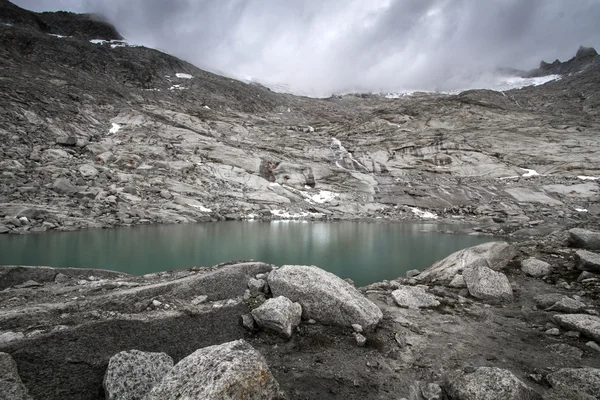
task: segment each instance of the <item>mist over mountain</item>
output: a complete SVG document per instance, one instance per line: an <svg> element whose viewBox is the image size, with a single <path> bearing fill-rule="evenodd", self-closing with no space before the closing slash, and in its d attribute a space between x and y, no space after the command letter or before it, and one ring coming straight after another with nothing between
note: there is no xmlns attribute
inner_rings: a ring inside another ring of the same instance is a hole
<svg viewBox="0 0 600 400"><path fill-rule="evenodd" d="M600 2L589 0L578 1L577 6L560 0L503 1L489 2L431 0L319 1L182 1L172 2L135 0L126 2L111 0L18 0L15 4L37 11L65 9L70 11L103 14L131 42L156 48L184 59L202 68L228 76L273 85L283 85L291 91L318 96L348 92L401 92L418 90L437 91L490 87L497 81L499 67L529 70L538 66L540 60L568 59L580 45L597 47L600 40L597 22L600 18Z"/></svg>

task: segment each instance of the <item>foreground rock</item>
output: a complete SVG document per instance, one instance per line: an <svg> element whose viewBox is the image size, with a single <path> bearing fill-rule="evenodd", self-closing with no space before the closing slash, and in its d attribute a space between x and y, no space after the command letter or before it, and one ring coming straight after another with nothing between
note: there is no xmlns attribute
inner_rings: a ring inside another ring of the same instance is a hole
<svg viewBox="0 0 600 400"><path fill-rule="evenodd" d="M398 306L401 307L417 309L417 308L436 307L440 305L440 303L435 296L426 292L424 288L420 287L402 286L400 288L392 292L391 294Z"/></svg>
<svg viewBox="0 0 600 400"><path fill-rule="evenodd" d="M521 268L524 273L530 276L535 277L542 277L548 275L552 271L552 267L549 263L539 260L535 258L530 258L521 262Z"/></svg>
<svg viewBox="0 0 600 400"><path fill-rule="evenodd" d="M292 336L293 330L297 327L300 322L302 313L302 306L298 303L294 303L284 296L268 299L262 305L257 308L252 310L251 314L259 327L272 330L288 338Z"/></svg>
<svg viewBox="0 0 600 400"><path fill-rule="evenodd" d="M592 368L564 368L548 375L546 378L552 387L560 390L566 393L571 392L573 395L568 397L577 399L579 397L574 397L579 393L583 393L594 398L600 398L600 369Z"/></svg>
<svg viewBox="0 0 600 400"><path fill-rule="evenodd" d="M501 270L513 259L516 254L515 247L505 242L491 242L461 250L454 253L442 260L436 263L414 278L421 282L433 282L446 284L452 281L456 275L469 268L480 266L485 266L495 270Z"/></svg>
<svg viewBox="0 0 600 400"><path fill-rule="evenodd" d="M600 317L586 314L571 314L569 315L555 315L553 318L556 323L562 327L570 330L574 330L579 332L585 336L591 338L600 344Z"/></svg>
<svg viewBox="0 0 600 400"><path fill-rule="evenodd" d="M470 295L478 299L498 302L499 301L512 301L513 297L513 292L507 277L503 273L494 271L486 266L478 266L467 269L462 273Z"/></svg>
<svg viewBox="0 0 600 400"><path fill-rule="evenodd" d="M597 232L579 228L574 228L569 230L570 240L570 244L574 247L590 250L600 250L600 232Z"/></svg>
<svg viewBox="0 0 600 400"><path fill-rule="evenodd" d="M263 357L253 347L243 340L235 341L200 349L180 361L173 368L150 393L146 400L169 400L192 399L214 400L233 399L264 400L281 398L279 385L272 375Z"/></svg>
<svg viewBox="0 0 600 400"><path fill-rule="evenodd" d="M121 352L110 358L103 385L105 389L107 400L142 400L150 391L173 367L173 361L171 357L164 353L158 353L144 352L135 350Z"/></svg>
<svg viewBox="0 0 600 400"><path fill-rule="evenodd" d="M0 352L0 399L13 400L33 400L29 395L27 390L23 384L17 370L17 365L13 359L9 354Z"/></svg>
<svg viewBox="0 0 600 400"><path fill-rule="evenodd" d="M600 273L600 254L599 254L584 250L578 250L575 255L577 262L577 266L580 270L592 272L596 273Z"/></svg>
<svg viewBox="0 0 600 400"><path fill-rule="evenodd" d="M451 400L537 400L542 398L536 392L525 384L509 371L503 369L491 367L480 367L472 373L464 373L461 371L457 371L451 374L447 378L446 390Z"/></svg>
<svg viewBox="0 0 600 400"><path fill-rule="evenodd" d="M354 324L359 324L368 330L376 327L383 317L382 311L374 303L367 299L351 285L340 278L315 266L286 265L271 272L268 277L269 287L274 296L285 296L294 302L298 302L302 307L302 316L306 319L313 319L324 324L338 325L350 327Z"/></svg>

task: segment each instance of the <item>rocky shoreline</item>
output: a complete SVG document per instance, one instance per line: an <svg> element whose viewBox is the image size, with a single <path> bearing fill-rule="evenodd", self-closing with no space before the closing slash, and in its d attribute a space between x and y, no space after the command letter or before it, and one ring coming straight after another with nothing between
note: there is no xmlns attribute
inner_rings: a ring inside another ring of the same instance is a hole
<svg viewBox="0 0 600 400"><path fill-rule="evenodd" d="M311 398L420 399L596 399L600 382L600 253L600 233L574 228L555 235L546 241L494 242L459 251L423 271L410 271L410 277L376 283L360 288L318 268L303 266L275 266L253 261L231 263L208 268L165 272L138 277L108 271L38 267L1 267L0 272L0 350L3 354L0 384L17 399L175 398L166 393L196 394L202 398L268 398L307 399ZM245 394L224 396L225 388Z"/></svg>

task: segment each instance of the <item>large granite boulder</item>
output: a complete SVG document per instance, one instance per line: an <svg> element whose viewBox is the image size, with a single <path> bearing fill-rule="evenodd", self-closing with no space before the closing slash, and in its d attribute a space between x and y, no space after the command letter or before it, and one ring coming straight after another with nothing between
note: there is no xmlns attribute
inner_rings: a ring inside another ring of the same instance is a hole
<svg viewBox="0 0 600 400"><path fill-rule="evenodd" d="M160 383L154 387L145 400L174 400L189 399L220 400L235 399L258 400L280 399L281 395L278 384L272 375L263 356L244 340L235 341L199 349L176 364Z"/></svg>
<svg viewBox="0 0 600 400"><path fill-rule="evenodd" d="M292 336L293 330L297 327L300 322L302 313L302 306L298 303L294 303L286 297L281 296L269 299L257 308L252 310L251 313L256 323L259 327L272 330L288 338Z"/></svg>
<svg viewBox="0 0 600 400"><path fill-rule="evenodd" d="M173 361L171 357L164 353L155 353L132 350L121 352L113 356L109 361L103 384L105 391L107 400L142 400L150 391L173 367Z"/></svg>
<svg viewBox="0 0 600 400"><path fill-rule="evenodd" d="M600 398L600 369L592 368L564 368L547 375L546 379L553 388L576 392L581 392L596 398Z"/></svg>
<svg viewBox="0 0 600 400"><path fill-rule="evenodd" d="M13 359L9 354L0 352L0 399L15 400L32 400L28 393L27 389L24 386L18 373L17 366Z"/></svg>
<svg viewBox="0 0 600 400"><path fill-rule="evenodd" d="M447 283L451 282L456 275L469 268L482 265L497 271L503 269L516 255L516 249L511 245L505 242L491 242L461 250L450 255L444 259L437 262L414 278L420 282L430 282Z"/></svg>
<svg viewBox="0 0 600 400"><path fill-rule="evenodd" d="M503 273L495 271L485 266L480 265L475 267L464 270L463 275L468 290L470 295L478 299L490 301L512 301L513 297L512 289L507 277Z"/></svg>
<svg viewBox="0 0 600 400"><path fill-rule="evenodd" d="M575 330L599 343L600 343L600 317L586 314L578 314L560 315L554 315L553 319L558 325L569 330Z"/></svg>
<svg viewBox="0 0 600 400"><path fill-rule="evenodd" d="M435 296L426 292L423 287L402 286L391 293L392 296L399 307L410 308L415 309L420 308L435 307L440 305L440 303Z"/></svg>
<svg viewBox="0 0 600 400"><path fill-rule="evenodd" d="M600 254L599 254L584 250L578 250L575 254L576 264L577 262L577 267L581 270L593 272L600 273Z"/></svg>
<svg viewBox="0 0 600 400"><path fill-rule="evenodd" d="M600 250L600 232L597 232L579 228L574 228L569 231L569 242L572 247L580 248L590 250Z"/></svg>
<svg viewBox="0 0 600 400"><path fill-rule="evenodd" d="M552 270L552 266L548 263L538 259L534 258L529 258L522 261L521 266L522 271L526 274L533 277L542 277L550 274Z"/></svg>
<svg viewBox="0 0 600 400"><path fill-rule="evenodd" d="M451 400L535 400L541 399L541 396L511 373L510 371L493 367L481 367L470 373L464 373L461 371L456 371L447 376L445 388L448 395Z"/></svg>
<svg viewBox="0 0 600 400"><path fill-rule="evenodd" d="M273 296L285 296L294 302L298 302L302 307L302 316L306 319L313 319L324 324L338 325L350 327L354 324L359 324L368 330L374 328L383 317L382 312L375 304L366 298L351 285L335 275L313 266L287 265L272 271L268 276L268 282Z"/></svg>

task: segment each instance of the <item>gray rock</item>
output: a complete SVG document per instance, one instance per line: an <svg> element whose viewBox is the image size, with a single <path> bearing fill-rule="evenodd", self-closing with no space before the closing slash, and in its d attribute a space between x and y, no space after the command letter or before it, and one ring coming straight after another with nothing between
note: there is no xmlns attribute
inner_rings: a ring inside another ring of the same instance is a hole
<svg viewBox="0 0 600 400"><path fill-rule="evenodd" d="M256 325L255 321L251 313L248 313L241 316L241 320L242 326L251 331L253 331L257 328Z"/></svg>
<svg viewBox="0 0 600 400"><path fill-rule="evenodd" d="M494 271L486 266L478 266L464 270L463 275L470 295L481 300L496 301L512 301L513 295L512 289L507 277L503 273Z"/></svg>
<svg viewBox="0 0 600 400"><path fill-rule="evenodd" d="M582 350L576 347L561 343L558 343L547 346L547 348L556 353L564 357L577 359L581 359L583 352Z"/></svg>
<svg viewBox="0 0 600 400"><path fill-rule="evenodd" d="M435 296L426 292L424 288L416 286L401 286L400 288L390 293L399 307L416 309L418 308L435 307L440 305L440 303Z"/></svg>
<svg viewBox="0 0 600 400"><path fill-rule="evenodd" d="M69 179L63 178L59 178L54 181L52 188L55 192L62 194L68 195L72 195L76 193L79 189L68 180Z"/></svg>
<svg viewBox="0 0 600 400"><path fill-rule="evenodd" d="M552 306L556 303L562 300L565 295L558 293L549 293L547 294L543 294L534 296L533 300L538 308L546 309Z"/></svg>
<svg viewBox="0 0 600 400"><path fill-rule="evenodd" d="M567 315L556 315L552 318L557 324L567 329L577 331L586 336L600 343L600 317L584 314L569 314Z"/></svg>
<svg viewBox="0 0 600 400"><path fill-rule="evenodd" d="M447 375L445 389L451 400L537 400L542 398L534 390L529 387L508 370L492 367L481 367L470 373L463 373L461 370Z"/></svg>
<svg viewBox="0 0 600 400"><path fill-rule="evenodd" d="M264 280L260 279L251 278L248 283L248 287L250 291L250 295L252 296L256 296L263 291L263 287L264 288L266 283Z"/></svg>
<svg viewBox="0 0 600 400"><path fill-rule="evenodd" d="M426 400L442 400L443 398L442 388L436 383L430 383L421 387L421 391L422 397Z"/></svg>
<svg viewBox="0 0 600 400"><path fill-rule="evenodd" d="M352 328L354 332L358 333L362 333L363 331L363 327L359 324L352 324Z"/></svg>
<svg viewBox="0 0 600 400"><path fill-rule="evenodd" d="M0 344L4 344L19 340L24 339L25 335L21 332L19 332L8 331L0 334Z"/></svg>
<svg viewBox="0 0 600 400"><path fill-rule="evenodd" d="M93 165L89 164L84 164L79 167L79 171L82 177L87 179L92 178L98 175L100 173L99 172Z"/></svg>
<svg viewBox="0 0 600 400"><path fill-rule="evenodd" d="M521 268L524 273L533 277L542 277L549 274L552 270L552 266L548 263L534 258L529 258L521 262Z"/></svg>
<svg viewBox="0 0 600 400"><path fill-rule="evenodd" d="M462 250L454 253L442 260L437 262L429 268L422 272L415 278L420 282L430 281L443 283L452 281L456 274L460 273L466 269L481 265L489 267L494 270L501 270L513 259L516 254L516 249L511 245L505 242L491 242Z"/></svg>
<svg viewBox="0 0 600 400"><path fill-rule="evenodd" d="M597 232L579 228L574 228L568 231L570 236L569 240L572 247L580 248L590 250L600 250L600 232Z"/></svg>
<svg viewBox="0 0 600 400"><path fill-rule="evenodd" d="M552 328L545 331L545 334L552 336L559 336L560 334L560 330L557 328Z"/></svg>
<svg viewBox="0 0 600 400"><path fill-rule="evenodd" d="M162 190L160 193L160 196L163 198L168 200L172 198L173 196L170 192L166 190Z"/></svg>
<svg viewBox="0 0 600 400"><path fill-rule="evenodd" d="M103 385L105 390L107 400L142 400L159 381L170 371L173 366L173 361L171 357L164 353L160 353L144 352L135 350L121 352L111 357L108 366L104 379Z"/></svg>
<svg viewBox="0 0 600 400"><path fill-rule="evenodd" d="M235 399L258 400L276 399L280 397L279 385L272 375L263 356L243 340L235 341L199 349L176 364L160 383L154 387L145 400L171 400L192 399L215 400Z"/></svg>
<svg viewBox="0 0 600 400"><path fill-rule="evenodd" d="M27 388L23 384L18 372L17 365L10 355L6 353L0 352L0 398L8 400L29 400L33 399L29 396Z"/></svg>
<svg viewBox="0 0 600 400"><path fill-rule="evenodd" d="M600 254L599 254L584 250L578 250L575 254L575 258L577 263L577 267L581 270L593 272L600 273Z"/></svg>
<svg viewBox="0 0 600 400"><path fill-rule="evenodd" d="M357 345L360 347L364 347L366 343L367 339L365 336L360 333L356 332L353 333Z"/></svg>
<svg viewBox="0 0 600 400"><path fill-rule="evenodd" d="M379 307L366 298L352 286L335 275L313 266L306 266L286 265L271 272L268 277L268 283L274 296L284 296L295 302L301 303L302 309L302 316L306 319L312 319L325 324L348 326L358 323L368 330L374 328L381 320L383 315Z"/></svg>
<svg viewBox="0 0 600 400"><path fill-rule="evenodd" d="M293 331L300 323L302 312L302 306L298 303L294 303L286 297L281 296L269 299L261 305L250 312L259 327L272 330L288 338L292 335Z"/></svg>
<svg viewBox="0 0 600 400"><path fill-rule="evenodd" d="M586 304L580 301L571 298L564 295L562 298L547 309L547 311L553 311L569 313L577 313L582 311L586 309Z"/></svg>
<svg viewBox="0 0 600 400"><path fill-rule="evenodd" d="M600 275L592 273L587 271L583 271L578 277L576 282L580 282L586 279L599 279L600 281Z"/></svg>
<svg viewBox="0 0 600 400"><path fill-rule="evenodd" d="M7 226L0 224L0 234L2 234L10 232L10 230Z"/></svg>
<svg viewBox="0 0 600 400"><path fill-rule="evenodd" d="M600 352L600 345L599 345L593 341L590 341L586 343L586 346L590 348L599 352Z"/></svg>
<svg viewBox="0 0 600 400"><path fill-rule="evenodd" d="M199 305L207 302L208 300L208 296L204 295L201 295L196 297L190 302L194 305Z"/></svg>
<svg viewBox="0 0 600 400"><path fill-rule="evenodd" d="M412 278L420 274L420 271L418 269L414 269L406 272L406 277L408 278Z"/></svg>
<svg viewBox="0 0 600 400"><path fill-rule="evenodd" d="M568 390L579 391L591 396L600 396L600 369L592 368L564 368L547 375L546 379L553 388Z"/></svg>
<svg viewBox="0 0 600 400"><path fill-rule="evenodd" d="M466 288L466 281L465 283L464 278L461 274L457 274L448 285L449 287L454 288Z"/></svg>

